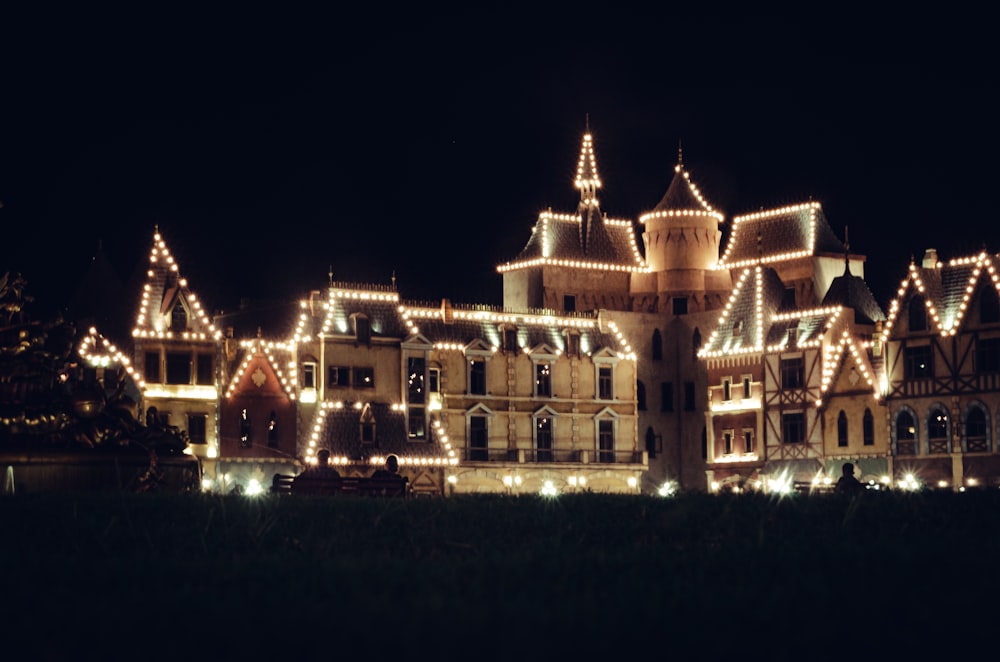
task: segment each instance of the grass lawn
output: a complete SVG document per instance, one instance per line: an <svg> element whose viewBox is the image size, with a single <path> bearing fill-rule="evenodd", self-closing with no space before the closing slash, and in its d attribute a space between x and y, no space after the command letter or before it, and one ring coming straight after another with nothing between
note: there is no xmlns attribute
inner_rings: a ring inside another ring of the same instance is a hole
<svg viewBox="0 0 1000 662"><path fill-rule="evenodd" d="M490 496L402 500L335 497L87 494L0 497L0 559L3 569L0 616L9 650L32 652L9 659L62 660L85 653L95 659L220 659L338 655L388 646L404 656L448 660L583 658L713 659L720 656L812 659L834 657L841 636L856 656L927 653L938 645L957 654L994 627L998 616L988 602L1000 593L1000 491L961 493L866 493L854 500L835 496L683 495L672 498L578 494L555 498Z"/></svg>

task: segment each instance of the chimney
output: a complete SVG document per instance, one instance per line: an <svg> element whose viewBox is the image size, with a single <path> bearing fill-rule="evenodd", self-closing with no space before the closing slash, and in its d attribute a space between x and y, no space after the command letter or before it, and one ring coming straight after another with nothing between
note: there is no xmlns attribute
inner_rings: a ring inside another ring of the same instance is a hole
<svg viewBox="0 0 1000 662"><path fill-rule="evenodd" d="M922 268L937 268L938 260L936 249L932 248L928 248L925 252L922 262Z"/></svg>

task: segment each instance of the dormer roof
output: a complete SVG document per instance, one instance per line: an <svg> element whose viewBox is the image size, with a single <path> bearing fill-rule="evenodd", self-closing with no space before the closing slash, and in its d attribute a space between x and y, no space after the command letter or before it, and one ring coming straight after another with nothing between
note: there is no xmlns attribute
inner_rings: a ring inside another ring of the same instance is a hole
<svg viewBox="0 0 1000 662"><path fill-rule="evenodd" d="M708 340L704 343L697 354L702 357L742 354L761 352L765 349L772 318L779 309L783 300L785 287L773 268L758 266L744 269L738 278L729 300Z"/></svg>

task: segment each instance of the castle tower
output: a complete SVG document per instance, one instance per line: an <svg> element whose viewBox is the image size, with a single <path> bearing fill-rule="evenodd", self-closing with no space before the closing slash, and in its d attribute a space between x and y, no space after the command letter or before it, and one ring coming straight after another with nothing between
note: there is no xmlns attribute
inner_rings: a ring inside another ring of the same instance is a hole
<svg viewBox="0 0 1000 662"><path fill-rule="evenodd" d="M722 235L720 227L724 216L709 204L691 181L689 173L684 169L679 149L675 173L666 193L653 210L641 215L638 220L645 228L642 234L649 273L633 276L631 291L637 305L643 309L678 314L708 310L718 307L731 289L731 279L728 271L716 269L719 259Z"/></svg>

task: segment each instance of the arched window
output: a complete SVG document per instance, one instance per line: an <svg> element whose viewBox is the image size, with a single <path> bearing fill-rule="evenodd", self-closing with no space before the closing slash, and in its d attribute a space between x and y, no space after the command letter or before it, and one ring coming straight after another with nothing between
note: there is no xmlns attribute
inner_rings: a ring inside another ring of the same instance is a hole
<svg viewBox="0 0 1000 662"><path fill-rule="evenodd" d="M986 452L990 450L989 428L986 413L983 408L975 404L969 406L966 416L965 425L965 434L966 450L970 452Z"/></svg>
<svg viewBox="0 0 1000 662"><path fill-rule="evenodd" d="M909 410L902 410L896 415L895 426L896 455L916 455L916 425L915 420L912 414Z"/></svg>
<svg viewBox="0 0 1000 662"><path fill-rule="evenodd" d="M929 411L927 422L928 440L928 453L933 454L938 454L950 452L949 434L950 424L948 413L942 406L933 406Z"/></svg>
<svg viewBox="0 0 1000 662"><path fill-rule="evenodd" d="M663 357L662 337L659 329L654 329L652 337L652 360L661 360Z"/></svg>
<svg viewBox="0 0 1000 662"><path fill-rule="evenodd" d="M863 444L866 446L873 446L875 442L874 427L874 418L870 409L866 408L863 417Z"/></svg>
<svg viewBox="0 0 1000 662"><path fill-rule="evenodd" d="M848 422L846 414L842 409L839 413L837 423L838 447L848 447Z"/></svg>
<svg viewBox="0 0 1000 662"><path fill-rule="evenodd" d="M926 305L923 296L915 296L910 299L908 306L908 327L910 331L924 331L928 330L928 319Z"/></svg>

